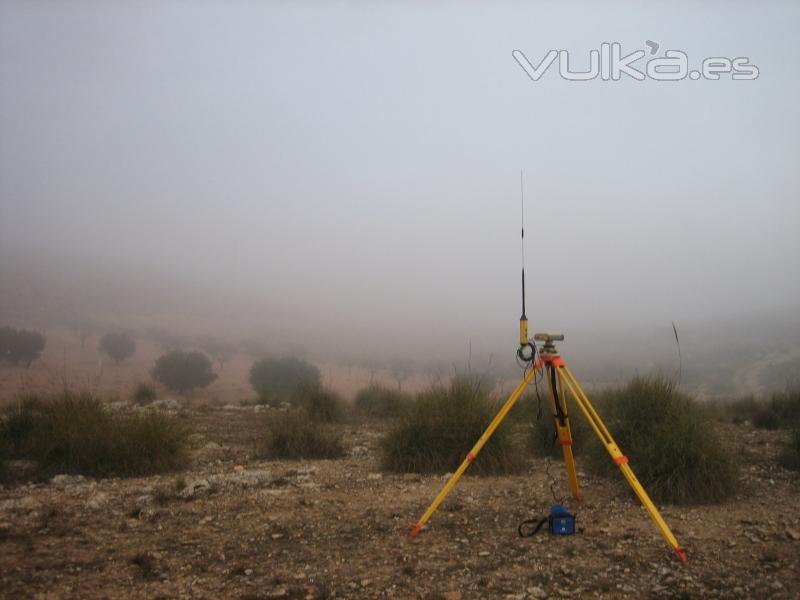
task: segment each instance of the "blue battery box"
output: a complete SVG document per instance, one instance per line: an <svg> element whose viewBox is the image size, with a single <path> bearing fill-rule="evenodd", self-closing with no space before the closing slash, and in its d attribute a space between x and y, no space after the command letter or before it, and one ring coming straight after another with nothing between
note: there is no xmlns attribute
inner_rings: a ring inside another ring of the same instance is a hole
<svg viewBox="0 0 800 600"><path fill-rule="evenodd" d="M550 534L557 535L573 535L575 532L575 523L576 519L574 515L569 513L563 505L559 504L551 505L548 521Z"/></svg>

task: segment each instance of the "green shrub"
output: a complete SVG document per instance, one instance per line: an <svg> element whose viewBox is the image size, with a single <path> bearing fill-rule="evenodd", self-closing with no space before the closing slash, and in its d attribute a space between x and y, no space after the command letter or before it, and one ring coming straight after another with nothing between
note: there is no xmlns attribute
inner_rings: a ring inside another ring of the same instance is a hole
<svg viewBox="0 0 800 600"><path fill-rule="evenodd" d="M800 470L800 429L795 429L791 434L790 441L784 450L781 456L781 462L786 467L795 470Z"/></svg>
<svg viewBox="0 0 800 600"><path fill-rule="evenodd" d="M159 357L151 373L152 378L171 390L183 394L199 387L205 387L216 379L217 375L213 372L211 362L203 353L194 351L185 351L173 350Z"/></svg>
<svg viewBox="0 0 800 600"><path fill-rule="evenodd" d="M304 409L311 419L320 422L337 422L342 420L344 415L344 403L339 395L335 392L322 386L316 385L311 386L305 386L295 391L292 397L292 404L296 407Z"/></svg>
<svg viewBox="0 0 800 600"><path fill-rule="evenodd" d="M758 428L772 430L779 429L781 421L779 416L772 407L768 405L764 405L757 408L752 415L751 420L754 426Z"/></svg>
<svg viewBox="0 0 800 600"><path fill-rule="evenodd" d="M800 427L800 388L796 388L785 392L774 393L771 397L769 403L769 407L774 411L778 418L780 428L788 429Z"/></svg>
<svg viewBox="0 0 800 600"><path fill-rule="evenodd" d="M6 462L6 451L0 443L0 483L5 482L8 478L8 466Z"/></svg>
<svg viewBox="0 0 800 600"><path fill-rule="evenodd" d="M22 363L29 369L31 363L39 357L45 346L46 342L45 336L39 332L25 329L19 330L8 326L0 328L0 360L5 360L14 365Z"/></svg>
<svg viewBox="0 0 800 600"><path fill-rule="evenodd" d="M159 413L131 414L109 413L93 395L66 392L50 397L28 397L6 413L0 425L0 439L5 440L5 451L12 457L36 461L43 474L66 472L102 477L111 475L128 476L157 473L180 467L184 463L187 433L175 420Z"/></svg>
<svg viewBox="0 0 800 600"><path fill-rule="evenodd" d="M361 389L358 393L355 400L355 409L360 413L366 416L376 418L393 418L399 416L402 412L408 408L411 403L411 399L408 395L396 390L391 389L375 384L373 384L368 387Z"/></svg>
<svg viewBox="0 0 800 600"><path fill-rule="evenodd" d="M455 378L448 387L434 386L420 395L395 424L382 443L382 468L389 471L443 473L455 470L461 463L497 413L498 404L477 382L464 378ZM518 442L511 434L511 427L505 423L499 427L480 453L468 472L479 474L497 474L518 472L524 467L524 457Z"/></svg>
<svg viewBox="0 0 800 600"><path fill-rule="evenodd" d="M260 458L277 459L329 459L341 457L345 454L340 435L328 426L315 421L303 410L292 410L287 412L269 416L266 422L264 435L259 442L259 454Z"/></svg>
<svg viewBox="0 0 800 600"><path fill-rule="evenodd" d="M157 396L155 387L151 384L140 382L135 388L132 396L135 403L142 405L149 404L156 400Z"/></svg>
<svg viewBox="0 0 800 600"><path fill-rule="evenodd" d="M793 389L785 392L773 393L769 400L763 403L756 403L756 408L753 412L751 419L754 425L759 428L774 430L779 429L788 429L800 427L800 389Z"/></svg>
<svg viewBox="0 0 800 600"><path fill-rule="evenodd" d="M125 360L130 357L135 353L136 347L135 341L126 333L108 333L101 338L99 342L99 350L109 356L117 364Z"/></svg>
<svg viewBox="0 0 800 600"><path fill-rule="evenodd" d="M734 460L721 443L705 410L690 397L676 389L673 383L662 377L643 378L637 377L623 388L606 392L600 414L623 453L629 457L634 472L652 497L658 501L685 504L719 502L734 494L737 479L737 468ZM586 446L590 467L597 472L611 475L618 471L604 447L600 443Z"/></svg>
<svg viewBox="0 0 800 600"><path fill-rule="evenodd" d="M280 406L280 399L275 395L263 392L258 394L257 398L255 400L255 404L276 407ZM253 401L247 400L243 400L242 403L248 403Z"/></svg>
<svg viewBox="0 0 800 600"><path fill-rule="evenodd" d="M320 372L316 367L300 359L288 357L282 358L272 358L255 361L251 367L249 375L249 380L253 388L259 395L274 398L283 398L291 395L301 388L320 385ZM272 402L278 401L273 399Z"/></svg>
<svg viewBox="0 0 800 600"><path fill-rule="evenodd" d="M704 404L714 418L719 421L726 422L731 422L738 425L748 421L753 422L756 415L765 405L757 400L751 395L731 400L733 401L714 400Z"/></svg>

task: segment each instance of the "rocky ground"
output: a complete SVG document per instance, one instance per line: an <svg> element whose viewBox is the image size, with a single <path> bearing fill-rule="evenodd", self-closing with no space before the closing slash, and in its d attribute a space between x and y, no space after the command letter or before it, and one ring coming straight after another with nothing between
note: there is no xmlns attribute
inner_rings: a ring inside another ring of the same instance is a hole
<svg viewBox="0 0 800 600"><path fill-rule="evenodd" d="M388 474L378 471L377 446L385 426L373 423L341 425L350 454L338 461L261 461L254 459L253 442L264 416L251 407L229 407L180 412L194 431L192 467L181 473L147 478L95 480L60 474L47 482L0 488L0 595L7 598L367 598L624 598L797 598L800 593L800 476L777 465L779 433L758 431L748 426L726 426L725 436L744 463L741 486L734 501L715 507L663 507L662 514L689 553L689 565L680 565L644 512L620 483L581 475L585 501L577 508L579 530L576 536L518 538L515 528L522 519L544 514L553 501L550 484L566 488L560 463L531 458L525 475L494 478L465 477L419 537L411 541L407 532L445 482L445 477Z"/></svg>

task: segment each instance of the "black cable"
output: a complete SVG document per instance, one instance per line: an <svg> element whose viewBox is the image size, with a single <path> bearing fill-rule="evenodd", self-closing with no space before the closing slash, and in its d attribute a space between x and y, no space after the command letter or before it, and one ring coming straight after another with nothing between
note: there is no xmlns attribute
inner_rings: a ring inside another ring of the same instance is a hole
<svg viewBox="0 0 800 600"><path fill-rule="evenodd" d="M548 479L549 484L551 493L553 497L553 503L557 504L561 503L557 496L555 489L555 479L551 477L550 471L551 461L550 457L545 457L546 469L546 475Z"/></svg>
<svg viewBox="0 0 800 600"><path fill-rule="evenodd" d="M522 521L518 527L518 533L520 537L530 537L536 534L541 529L544 524L548 522L548 517L544 517L540 519L535 518Z"/></svg>

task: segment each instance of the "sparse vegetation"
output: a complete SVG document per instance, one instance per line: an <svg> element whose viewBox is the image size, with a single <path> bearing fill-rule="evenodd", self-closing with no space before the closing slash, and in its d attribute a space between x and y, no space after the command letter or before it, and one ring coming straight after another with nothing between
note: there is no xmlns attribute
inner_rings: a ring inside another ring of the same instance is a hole
<svg viewBox="0 0 800 600"><path fill-rule="evenodd" d="M496 414L498 404L479 383L464 377L453 379L449 386L434 386L422 393L390 431L382 443L382 467L388 471L442 473L455 470L460 464ZM478 456L468 472L487 475L518 472L524 465L524 455L517 440L511 434L509 423L504 423L497 430Z"/></svg>
<svg viewBox="0 0 800 600"><path fill-rule="evenodd" d="M14 365L24 364L26 368L29 368L33 361L39 358L46 344L46 339L44 335L37 331L22 329L17 329L10 327L2 327L0 330L0 359L9 362Z"/></svg>
<svg viewBox="0 0 800 600"><path fill-rule="evenodd" d="M676 389L673 383L663 377L637 378L623 388L606 392L603 399L601 416L622 450L630 459L632 467L650 495L658 501L685 504L720 502L733 495L737 480L737 468L734 457L726 451L715 432L708 413L690 397ZM601 444L588 444L585 449L589 464L595 471L612 475L618 471Z"/></svg>
<svg viewBox="0 0 800 600"><path fill-rule="evenodd" d="M788 429L800 427L800 387L789 391L775 393L770 397L769 401L762 405L755 413L753 417L753 422L755 426L767 429Z"/></svg>
<svg viewBox="0 0 800 600"><path fill-rule="evenodd" d="M749 421L757 428L773 430L782 429L792 429L800 427L800 388L791 388L786 391L773 393L767 400L758 400L751 395L731 402L713 404L711 408L719 419L739 424Z"/></svg>
<svg viewBox="0 0 800 600"><path fill-rule="evenodd" d="M109 356L117 365L134 355L136 348L135 340L125 333L107 333L99 340L99 347L100 351Z"/></svg>
<svg viewBox="0 0 800 600"><path fill-rule="evenodd" d="M329 427L314 420L302 409L295 409L287 412L271 415L266 422L264 434L260 441L259 454L262 458L279 459L329 459L342 457L345 453L340 435Z"/></svg>
<svg viewBox="0 0 800 600"><path fill-rule="evenodd" d="M164 385L169 390L184 394L196 388L203 388L213 382L218 376L213 372L210 360L201 352L173 350L163 355L157 360L151 374L153 379Z"/></svg>
<svg viewBox="0 0 800 600"><path fill-rule="evenodd" d="M131 414L111 413L104 409L99 399L87 393L64 392L53 396L30 396L22 399L17 406L7 412L0 424L0 437L4 442L4 451L11 457L36 461L42 474L46 475L63 472L102 477L107 476L130 476L157 473L177 468L184 464L187 432L173 419L159 413Z"/></svg>
<svg viewBox="0 0 800 600"><path fill-rule="evenodd" d="M713 411L718 418L723 421L728 421L738 425L748 421L753 422L755 414L759 411L762 405L751 395L723 403L717 402L711 404L707 407Z"/></svg>
<svg viewBox="0 0 800 600"><path fill-rule="evenodd" d="M374 418L393 418L398 416L411 405L411 397L404 393L375 384L371 385L360 390L357 395L355 401L355 409L362 415Z"/></svg>
<svg viewBox="0 0 800 600"><path fill-rule="evenodd" d="M254 362L250 369L249 380L255 391L263 398L269 398L272 403L290 396L299 389L306 387L320 386L320 374L319 369L303 360L292 357L262 359Z"/></svg>
<svg viewBox="0 0 800 600"><path fill-rule="evenodd" d="M155 387L151 384L144 382L140 382L135 387L132 398L134 402L140 405L145 405L151 403L156 400L157 396Z"/></svg>

